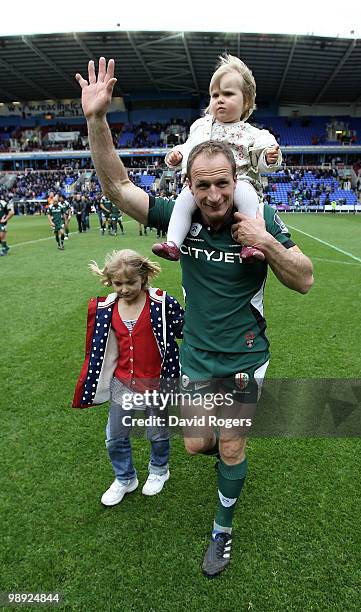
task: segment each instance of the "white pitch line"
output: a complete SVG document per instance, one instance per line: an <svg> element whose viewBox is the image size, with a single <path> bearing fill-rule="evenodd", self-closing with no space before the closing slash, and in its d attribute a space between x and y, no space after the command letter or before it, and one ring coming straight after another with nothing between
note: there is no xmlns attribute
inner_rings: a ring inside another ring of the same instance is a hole
<svg viewBox="0 0 361 612"><path fill-rule="evenodd" d="M11 245L11 250L15 249L14 248L26 245L38 243L38 242L50 240L54 240L54 236L50 236L48 237L42 238L34 240L24 242L20 243L17 243L13 245ZM79 233L77 232L72 232L68 234L71 235L73 235Z"/></svg>
<svg viewBox="0 0 361 612"><path fill-rule="evenodd" d="M11 250L15 249L14 248L26 245L33 244L44 241L53 240L55 236L51 236L47 237L38 239L15 244L11 245ZM70 232L69 234L70 236L79 234L80 233L76 231L74 232ZM129 221L125 221L124 220L123 225L132 221L127 220ZM101 228L96 228L99 229Z"/></svg>
<svg viewBox="0 0 361 612"><path fill-rule="evenodd" d="M360 264L355 262L350 262L338 260L334 260L325 258L312 256L312 261L316 260L328 263L337 264L348 265L360 267Z"/></svg>
<svg viewBox="0 0 361 612"><path fill-rule="evenodd" d="M358 257L338 247L319 238L312 235L301 230L296 227L287 224L287 226L299 232L304 235L313 239L324 245L329 247L355 260L360 263L361 263L361 258Z"/></svg>

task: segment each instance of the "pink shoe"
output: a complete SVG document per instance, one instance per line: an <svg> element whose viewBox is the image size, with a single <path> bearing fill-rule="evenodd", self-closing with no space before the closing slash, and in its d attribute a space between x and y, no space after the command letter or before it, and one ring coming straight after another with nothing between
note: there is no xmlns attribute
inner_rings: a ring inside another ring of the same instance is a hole
<svg viewBox="0 0 361 612"><path fill-rule="evenodd" d="M245 246L243 246L240 253L241 257L241 259L247 261L247 263L252 263L252 259L253 260L265 261L265 257L263 253L257 249L253 247Z"/></svg>
<svg viewBox="0 0 361 612"><path fill-rule="evenodd" d="M152 246L152 252L156 255L165 259L173 261L178 261L180 257L180 250L174 242L165 242L163 243L157 243Z"/></svg>

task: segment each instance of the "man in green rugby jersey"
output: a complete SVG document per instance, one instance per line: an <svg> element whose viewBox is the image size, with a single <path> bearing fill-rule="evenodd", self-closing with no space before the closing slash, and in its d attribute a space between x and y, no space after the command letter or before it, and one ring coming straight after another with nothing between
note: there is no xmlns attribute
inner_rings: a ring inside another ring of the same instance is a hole
<svg viewBox="0 0 361 612"><path fill-rule="evenodd" d="M64 215L64 239L67 240L69 239L69 230L70 220L72 215L72 211L70 203L63 195L60 195L59 198L60 205L63 207Z"/></svg>
<svg viewBox="0 0 361 612"><path fill-rule="evenodd" d="M110 217L112 229L112 233L113 235L117 235L118 224L121 231L121 234L124 235L124 228L122 222L122 211L115 204L111 204L111 212Z"/></svg>
<svg viewBox="0 0 361 612"><path fill-rule="evenodd" d="M11 248L7 244L7 223L14 214L14 209L12 204L3 199L0 199L0 245L1 249L0 252L0 256L6 256Z"/></svg>
<svg viewBox="0 0 361 612"><path fill-rule="evenodd" d="M54 232L55 237L59 250L64 250L64 236L65 216L64 209L60 202L58 193L53 197L53 202L49 206L47 211L48 213L48 218L50 225Z"/></svg>
<svg viewBox="0 0 361 612"><path fill-rule="evenodd" d="M101 210L104 217L104 222L101 227L102 235L104 235L106 227L108 228L108 233L111 234L112 228L111 216L112 208L112 204L110 200L105 196L103 195L100 200L100 210Z"/></svg>
<svg viewBox="0 0 361 612"><path fill-rule="evenodd" d="M229 383L239 389L235 404L235 415L240 414L240 409L247 405L247 393L249 389L252 403L256 401L269 360L269 344L265 334L266 324L263 314L263 291L269 266L283 285L303 294L307 293L313 284L313 269L310 261L292 241L287 229L272 208L266 205L262 216L252 219L237 212L233 205L233 200L236 183L234 158L229 146L220 142L208 141L196 146L189 156L187 170L190 188L198 206L189 232L181 248L182 283L186 294L186 309L181 356L183 386L187 389L212 388L215 381ZM96 170L104 193L123 211L144 225L166 228L171 215L173 203L166 199L152 197L130 181L126 170L114 148L112 137L106 118L116 80L114 76L114 60L100 59L97 77L93 60L88 64L88 82L78 73L76 78L82 90L82 106L87 121L90 146ZM202 563L202 571L209 579L220 573L229 564L232 539L232 522L234 510L245 480L247 469L244 431L231 435L222 427L218 442L212 429L200 430L198 436L191 432L185 433L185 447L190 454L219 454L220 459L217 465L218 491L218 503L211 538ZM241 245L253 246L264 253L266 261L245 265L240 256Z"/></svg>

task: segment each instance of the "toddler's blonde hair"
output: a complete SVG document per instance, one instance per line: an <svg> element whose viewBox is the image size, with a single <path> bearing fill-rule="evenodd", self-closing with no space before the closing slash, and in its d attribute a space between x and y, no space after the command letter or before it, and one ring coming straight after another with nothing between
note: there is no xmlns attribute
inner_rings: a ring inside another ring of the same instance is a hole
<svg viewBox="0 0 361 612"><path fill-rule="evenodd" d="M139 276L142 278L142 289L147 289L149 286L149 281L158 275L162 268L156 263L151 261L146 257L130 249L124 249L122 250L114 250L106 255L103 268L100 268L95 261L91 261L89 265L89 269L100 278L103 285L108 287L112 285L112 280L117 273L124 272L128 277Z"/></svg>
<svg viewBox="0 0 361 612"><path fill-rule="evenodd" d="M256 83L251 71L244 62L237 57L226 53L224 56L219 56L219 61L210 81L209 90L210 96L215 85L219 84L221 77L232 72L236 72L241 77L240 82L240 86L244 99L244 105L243 112L240 118L241 120L246 121L252 114L256 107L255 101L256 95ZM205 112L210 114L210 103Z"/></svg>

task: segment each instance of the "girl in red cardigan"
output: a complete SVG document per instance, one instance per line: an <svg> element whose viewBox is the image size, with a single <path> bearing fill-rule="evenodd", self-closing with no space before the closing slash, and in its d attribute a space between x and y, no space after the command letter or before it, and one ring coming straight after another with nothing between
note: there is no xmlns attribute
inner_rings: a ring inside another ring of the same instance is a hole
<svg viewBox="0 0 361 612"><path fill-rule="evenodd" d="M139 398L146 398L144 391L159 388L159 378L176 378L179 374L178 348L175 338L180 337L183 323L183 310L176 300L162 291L151 289L148 282L160 272L160 266L132 250L120 250L107 254L103 268L99 268L96 262L91 262L90 269L100 277L103 285L112 287L115 293L106 299L106 310L103 302L99 302L99 315L95 320L93 340L92 357L96 358L97 343L104 342L100 359L104 359L102 365L109 363L106 354L111 338L107 336L103 342L102 336L101 309L109 313L111 323L109 333L118 349L116 358L112 362L115 368L110 379L110 408L106 432L106 445L116 478L100 500L105 506L112 506L120 502L126 494L135 490L139 483L132 459L132 450L129 436L136 410L143 409L142 418L157 417L148 421L156 424L147 426L147 434L151 447L149 466L149 475L142 491L144 495L154 495L160 492L169 477L169 455L170 451L169 432L166 423L166 415L150 405L149 399L140 406ZM106 378L103 370L97 380ZM96 403L96 392L93 391L93 402Z"/></svg>

